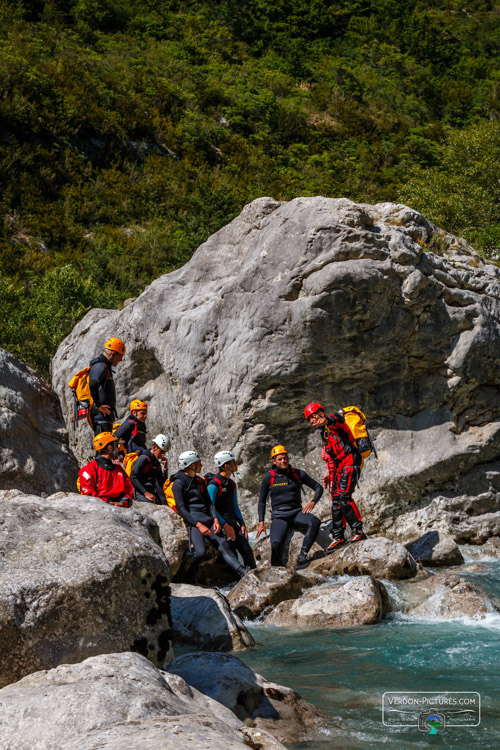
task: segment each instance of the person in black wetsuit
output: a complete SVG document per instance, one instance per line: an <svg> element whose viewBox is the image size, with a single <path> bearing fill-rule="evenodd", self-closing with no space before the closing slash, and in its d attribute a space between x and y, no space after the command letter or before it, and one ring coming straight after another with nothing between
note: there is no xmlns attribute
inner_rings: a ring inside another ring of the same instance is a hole
<svg viewBox="0 0 500 750"><path fill-rule="evenodd" d="M271 566L282 566L282 550L285 539L290 528L296 528L304 534L303 545L298 559L297 570L306 567L310 561L307 555L317 536L321 521L311 512L323 493L323 487L304 471L290 466L288 454L284 446L278 445L271 450L273 468L264 475L261 485L258 505L259 521L256 538L267 531L264 522L267 498L271 498L271 519L270 538L271 544ZM315 491L312 500L302 507L301 490L303 483Z"/></svg>
<svg viewBox="0 0 500 750"><path fill-rule="evenodd" d="M93 401L90 416L95 435L104 432L112 432L114 419L116 415L116 395L112 368L120 362L125 354L125 344L117 337L112 337L106 341L104 351L100 356L90 361L89 384L90 391Z"/></svg>
<svg viewBox="0 0 500 750"><path fill-rule="evenodd" d="M205 539L209 540L213 545L217 547L227 565L232 569L240 579L249 570L241 564L222 533L215 508L210 499L204 479L197 474L201 469L201 457L193 450L182 453L179 457L179 465L180 469L172 478L173 482L172 489L177 510L186 523L193 551L193 558L188 573L188 579L193 583L197 582L198 569L206 554Z"/></svg>
<svg viewBox="0 0 500 750"><path fill-rule="evenodd" d="M164 505L166 501L163 489L164 483L168 477L168 464L165 454L170 446L170 439L165 434L160 434L155 437L150 450L143 451L133 463L130 478L132 484L134 488L134 501Z"/></svg>
<svg viewBox="0 0 500 750"><path fill-rule="evenodd" d="M137 399L133 399L130 404L130 415L113 433L119 440L125 443L127 453L138 452L142 452L147 449L146 436L146 428L145 423L147 418L148 408L146 402Z"/></svg>
<svg viewBox="0 0 500 750"><path fill-rule="evenodd" d="M218 519L233 550L239 552L247 568L255 569L256 565L253 553L248 540L248 534L243 517L239 508L237 498L237 487L231 476L237 469L236 457L229 451L220 451L214 457L214 462L219 471L214 475L205 475L208 481L207 488L210 498L216 509Z"/></svg>

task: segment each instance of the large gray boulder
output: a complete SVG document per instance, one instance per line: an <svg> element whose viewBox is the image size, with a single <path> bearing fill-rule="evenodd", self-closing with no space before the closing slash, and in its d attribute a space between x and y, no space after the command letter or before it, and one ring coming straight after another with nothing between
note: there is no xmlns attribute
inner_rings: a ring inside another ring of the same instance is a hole
<svg viewBox="0 0 500 750"><path fill-rule="evenodd" d="M424 601L408 611L409 615L433 619L444 620L468 617L481 620L492 614L496 615L497 611L480 587L458 575L442 573L432 576L427 583L427 596Z"/></svg>
<svg viewBox="0 0 500 750"><path fill-rule="evenodd" d="M379 622L390 607L389 597L383 584L370 576L360 576L346 583L325 585L308 590L297 600L285 601L275 607L263 622L267 625L286 626L307 629L358 627Z"/></svg>
<svg viewBox="0 0 500 750"><path fill-rule="evenodd" d="M189 645L203 650L216 651L242 650L255 644L254 640L241 621L238 615L232 611L226 599L222 594L215 590L187 584L171 584L171 602L172 634L174 645L178 644Z"/></svg>
<svg viewBox="0 0 500 750"><path fill-rule="evenodd" d="M177 657L167 667L169 672L180 676L192 687L230 709L237 717L260 729L266 730L283 742L289 743L304 739L310 730L320 727L324 729L330 720L326 714L308 703L294 690L268 681L263 677L252 670L239 659L231 655L198 653Z"/></svg>
<svg viewBox="0 0 500 750"><path fill-rule="evenodd" d="M255 619L268 608L276 605L283 601L298 598L304 588L311 586L313 582L287 568L266 566L249 572L229 591L227 598L231 608L241 619Z"/></svg>
<svg viewBox="0 0 500 750"><path fill-rule="evenodd" d="M307 567L307 573L313 572L325 575L357 575L396 580L410 578L416 575L417 567L414 559L407 549L401 544L382 537L365 540L345 546L323 558L314 561Z"/></svg>
<svg viewBox="0 0 500 750"><path fill-rule="evenodd" d="M246 727L229 709L191 687L180 676L162 672L138 654L121 653L97 656L74 665L62 665L49 671L38 672L0 690L0 750L123 750L127 748L146 750L156 747L167 750L182 750L191 746L201 750L248 750L249 745L259 750L284 750L283 746L265 732Z"/></svg>
<svg viewBox="0 0 500 750"><path fill-rule="evenodd" d="M68 438L58 397L37 373L5 350L0 349L0 490L15 488L24 492L51 494L60 490L74 491L78 471L77 462L68 444Z"/></svg>
<svg viewBox="0 0 500 750"><path fill-rule="evenodd" d="M152 504L141 502L134 502L134 510L148 516L154 520L158 526L160 538L160 545L164 552L170 567L172 577L175 576L181 567L185 554L189 548L187 528L181 517L167 506L159 506Z"/></svg>
<svg viewBox="0 0 500 750"><path fill-rule="evenodd" d="M465 562L463 556L456 542L450 537L436 530L428 531L428 532L413 542L406 545L406 547L414 559L425 565L432 567L441 567L457 565L461 565Z"/></svg>
<svg viewBox="0 0 500 750"><path fill-rule="evenodd" d="M2 559L2 574L0 584L0 647L2 655L0 686L13 682L34 671L51 668L63 663L74 663L93 655L122 651L138 651L159 665L171 656L169 604L170 569L163 553L152 537L159 534L155 523L135 511L109 506L97 499L73 494L60 493L45 499L11 490L0 492L0 555Z"/></svg>
<svg viewBox="0 0 500 750"><path fill-rule="evenodd" d="M248 525L256 523L256 497L272 444L285 441L294 462L319 478L324 474L317 435L303 420L303 406L314 398L330 409L356 403L366 412L378 448L379 460L370 457L363 472L358 500L369 532L387 533L407 543L406 531L413 524L412 537L436 526L434 517L426 527L425 517L400 523L398 518L429 506L439 498L462 505L482 493L487 504L498 503L499 488L500 422L498 349L500 344L500 269L474 252L466 243L433 227L420 213L400 204L357 205L348 199L298 198L285 204L263 197L246 206L238 217L207 240L184 267L153 282L135 301L120 311L91 310L62 343L53 361L53 381L69 425L71 402L67 381L72 374L100 350L109 334L119 335L127 342L127 354L116 373L119 413L124 416L129 398L139 395L150 403L148 426L151 434L162 428L171 433L176 454L193 446L207 458L223 446L233 449L241 459L240 492ZM497 515L460 527L461 539L500 533ZM86 451L87 439L83 430L70 438L79 456Z"/></svg>

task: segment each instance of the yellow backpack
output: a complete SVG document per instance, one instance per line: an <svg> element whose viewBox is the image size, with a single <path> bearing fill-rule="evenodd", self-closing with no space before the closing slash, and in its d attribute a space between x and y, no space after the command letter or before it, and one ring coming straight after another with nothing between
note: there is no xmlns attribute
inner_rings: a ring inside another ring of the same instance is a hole
<svg viewBox="0 0 500 750"><path fill-rule="evenodd" d="M173 482L171 478L168 478L163 485L163 489L165 496L167 504L174 512L178 513L176 506L172 488L173 486Z"/></svg>
<svg viewBox="0 0 500 750"><path fill-rule="evenodd" d="M362 469L365 460L373 452L377 459L375 447L366 427L366 417L362 411L356 406L348 406L342 408L340 411L343 415L348 426L353 436L356 445L362 457L361 467Z"/></svg>
<svg viewBox="0 0 500 750"><path fill-rule="evenodd" d="M132 469L135 462L141 453L137 452L130 452L132 453L127 453L123 459L122 465L126 472L129 477L131 476Z"/></svg>
<svg viewBox="0 0 500 750"><path fill-rule="evenodd" d="M74 399L74 413L72 418L74 429L76 429L80 420L85 419L90 423L90 412L93 402L90 391L89 380L90 367L86 367L76 373L71 379L68 384L73 393Z"/></svg>

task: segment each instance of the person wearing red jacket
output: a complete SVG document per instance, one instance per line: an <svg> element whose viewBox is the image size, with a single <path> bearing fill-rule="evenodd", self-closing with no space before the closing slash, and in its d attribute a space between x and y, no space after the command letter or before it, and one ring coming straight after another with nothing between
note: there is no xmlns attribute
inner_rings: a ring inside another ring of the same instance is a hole
<svg viewBox="0 0 500 750"><path fill-rule="evenodd" d="M97 454L96 458L79 470L80 491L82 495L89 495L98 498L111 505L128 508L132 505L133 487L123 467L114 461L118 440L111 432L103 432L95 436L93 443Z"/></svg>
<svg viewBox="0 0 500 750"><path fill-rule="evenodd" d="M326 416L324 408L321 404L314 402L307 405L305 409L305 417L312 427L321 431L323 445L322 457L327 466L327 473L323 480L324 485L330 489L332 504L332 534L333 540L327 551L333 551L345 544L344 533L345 526L348 522L353 532L351 543L367 538L363 531L363 524L359 510L355 502L352 498L352 494L357 484L360 472L361 457L351 432L341 412Z"/></svg>

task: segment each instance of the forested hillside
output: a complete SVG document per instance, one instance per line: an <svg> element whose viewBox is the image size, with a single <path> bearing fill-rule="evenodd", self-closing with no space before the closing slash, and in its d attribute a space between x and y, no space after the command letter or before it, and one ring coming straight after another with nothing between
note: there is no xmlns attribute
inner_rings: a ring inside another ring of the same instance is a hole
<svg viewBox="0 0 500 750"><path fill-rule="evenodd" d="M500 125L499 12L488 0L348 0L341 2L311 0L225 0L208 2L136 0L38 0L0 3L0 204L3 220L0 259L0 344L44 372L58 344L90 306L117 307L125 298L137 295L149 281L185 262L200 243L239 213L244 204L263 194L285 200L301 195L345 196L362 202L403 201L422 211L436 223L467 238L477 249L496 259L500 243L499 199Z"/></svg>

